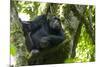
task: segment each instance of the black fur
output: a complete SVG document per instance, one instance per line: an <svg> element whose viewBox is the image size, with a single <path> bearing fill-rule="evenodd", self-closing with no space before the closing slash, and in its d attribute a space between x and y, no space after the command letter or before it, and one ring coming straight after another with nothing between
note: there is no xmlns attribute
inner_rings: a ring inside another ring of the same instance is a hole
<svg viewBox="0 0 100 67"><path fill-rule="evenodd" d="M23 24L23 29L26 40L27 49L30 51L35 50L40 50L46 48L50 48L55 46L62 42L64 39L64 34L60 21L60 19L54 16L52 16L48 18L47 17L46 15L40 15L42 16L38 16L35 20L31 21L23 21L22 26Z"/></svg>

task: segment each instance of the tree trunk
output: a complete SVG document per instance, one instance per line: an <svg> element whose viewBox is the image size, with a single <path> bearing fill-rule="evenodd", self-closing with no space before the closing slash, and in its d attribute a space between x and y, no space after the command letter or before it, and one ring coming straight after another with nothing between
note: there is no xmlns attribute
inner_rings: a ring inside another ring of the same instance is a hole
<svg viewBox="0 0 100 67"><path fill-rule="evenodd" d="M17 67L21 65L27 65L27 62L26 57L25 57L27 52L25 48L26 48L25 45L25 39L23 35L22 27L19 20L18 15L16 10L15 1L11 1L11 4L10 9L11 7L10 14L11 14L10 17L10 33L11 35L10 36L11 40L10 38L11 42L12 44L13 42L14 47L15 45L17 49L15 50L17 50L16 53L17 54L16 57L16 63L15 67Z"/></svg>

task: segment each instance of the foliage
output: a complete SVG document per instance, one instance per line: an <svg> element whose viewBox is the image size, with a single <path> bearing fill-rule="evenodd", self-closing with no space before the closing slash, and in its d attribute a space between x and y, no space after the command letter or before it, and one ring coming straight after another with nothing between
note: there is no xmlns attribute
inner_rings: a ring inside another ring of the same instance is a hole
<svg viewBox="0 0 100 67"><path fill-rule="evenodd" d="M83 24L82 28L79 40L76 50L76 56L77 60L74 62L84 62L95 61L95 45L93 43L91 38L90 38L88 33L87 33L85 28ZM93 56L92 57L92 55L93 55ZM92 59L94 60L91 60Z"/></svg>
<svg viewBox="0 0 100 67"><path fill-rule="evenodd" d="M12 45L11 43L10 47L10 51L12 52L10 52L12 56L16 56L16 48L13 43Z"/></svg>

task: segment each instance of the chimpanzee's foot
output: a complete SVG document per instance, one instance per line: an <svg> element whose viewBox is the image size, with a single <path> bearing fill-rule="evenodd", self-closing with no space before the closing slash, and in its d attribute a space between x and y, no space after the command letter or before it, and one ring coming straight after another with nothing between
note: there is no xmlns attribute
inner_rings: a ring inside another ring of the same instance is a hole
<svg viewBox="0 0 100 67"><path fill-rule="evenodd" d="M31 51L32 54L36 54L40 52L39 51L38 49L35 49Z"/></svg>
<svg viewBox="0 0 100 67"><path fill-rule="evenodd" d="M35 49L33 51L32 49L30 53L29 54L28 58L29 58L34 55L37 55L39 52L39 50Z"/></svg>

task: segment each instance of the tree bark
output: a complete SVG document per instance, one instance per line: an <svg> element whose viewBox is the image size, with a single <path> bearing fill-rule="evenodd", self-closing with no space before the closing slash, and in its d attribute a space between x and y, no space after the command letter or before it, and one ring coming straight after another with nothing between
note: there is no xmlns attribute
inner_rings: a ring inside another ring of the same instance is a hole
<svg viewBox="0 0 100 67"><path fill-rule="evenodd" d="M16 56L16 63L15 67L17 67L21 65L27 65L27 62L26 57L25 57L27 52L25 48L26 48L25 45L25 39L23 35L22 27L20 23L16 9L15 3L17 3L15 1L11 1L11 4L10 9L11 7L10 14L11 14L10 17L10 38L12 39L11 42L12 43L14 43L14 47L15 45L17 49Z"/></svg>

